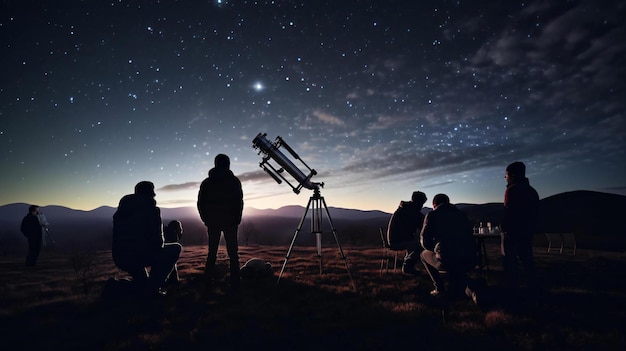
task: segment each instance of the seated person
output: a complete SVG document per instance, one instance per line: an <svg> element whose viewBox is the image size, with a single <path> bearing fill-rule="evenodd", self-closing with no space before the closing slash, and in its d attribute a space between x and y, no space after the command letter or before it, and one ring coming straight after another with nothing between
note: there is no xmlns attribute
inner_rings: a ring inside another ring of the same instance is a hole
<svg viewBox="0 0 626 351"><path fill-rule="evenodd" d="M167 278L173 270L183 247L178 243L164 243L160 210L156 205L153 182L143 181L136 184L134 194L125 195L120 201L116 212L113 217L113 229L112 252L113 259L117 267L129 273L138 289L148 295L162 295L166 293L162 288ZM146 267L151 267L149 273Z"/></svg>
<svg viewBox="0 0 626 351"><path fill-rule="evenodd" d="M420 235L421 243L424 249L420 255L424 266L433 281L434 289L430 295L436 295L445 292L444 283L438 271L447 270L449 295L460 296L464 294L474 298L468 286L468 273L475 265L477 261L476 249L472 226L466 215L451 204L448 196L444 194L437 194L433 199L433 206L434 210L426 215Z"/></svg>
<svg viewBox="0 0 626 351"><path fill-rule="evenodd" d="M424 217L421 211L427 199L425 194L419 190L412 193L411 201L401 201L399 206L393 214L389 222L387 233L387 238L391 250L406 250L402 270L406 274L410 274L415 275L419 273L414 266L418 259L417 257L422 249L418 235L421 229Z"/></svg>
<svg viewBox="0 0 626 351"><path fill-rule="evenodd" d="M172 220L164 228L164 239L165 243L178 243L182 238L183 229L180 221L176 220ZM180 279L177 267L177 264L174 264L174 267L165 284L177 285L180 283Z"/></svg>

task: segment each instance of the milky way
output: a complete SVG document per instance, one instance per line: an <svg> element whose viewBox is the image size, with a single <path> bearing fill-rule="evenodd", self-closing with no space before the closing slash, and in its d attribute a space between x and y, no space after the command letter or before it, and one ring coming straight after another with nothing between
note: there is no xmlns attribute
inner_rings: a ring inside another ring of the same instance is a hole
<svg viewBox="0 0 626 351"><path fill-rule="evenodd" d="M453 202L502 202L504 167L515 160L525 161L529 179L543 197L566 191L584 189L625 194L625 107L626 7L622 2L570 1L447 1L437 2L401 1L120 1L4 2L0 5L0 42L2 46L0 85L0 163L2 167L0 203L30 202L86 209L115 204L142 179L155 181L160 206L193 206L198 187L219 152L231 156L233 170L243 181L246 205L260 208L307 203L285 186L278 184L259 168L260 158L251 141L261 131L271 139L281 135L317 173L314 180L324 182L329 205L391 211L414 190L423 189L430 199L438 192L448 193Z"/></svg>

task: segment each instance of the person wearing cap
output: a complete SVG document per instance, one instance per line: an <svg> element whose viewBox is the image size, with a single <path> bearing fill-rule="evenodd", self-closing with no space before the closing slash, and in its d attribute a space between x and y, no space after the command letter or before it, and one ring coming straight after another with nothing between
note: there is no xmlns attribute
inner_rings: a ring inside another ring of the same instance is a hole
<svg viewBox="0 0 626 351"><path fill-rule="evenodd" d="M113 217L112 257L117 267L126 272L131 276L135 285L140 293L150 295L164 295L163 286L174 268L182 250L182 246L178 243L164 243L163 228L160 212L160 208L156 206L154 184L148 181L142 181L137 183L133 194L125 195L120 201L117 209ZM146 267L150 267L149 272Z"/></svg>
<svg viewBox="0 0 626 351"><path fill-rule="evenodd" d="M230 158L224 154L218 154L214 160L214 167L208 173L208 177L203 180L198 193L197 208L201 219L207 228L208 238L208 251L205 269L205 275L209 281L214 279L214 271L220 239L223 232L229 258L230 270L230 284L233 291L238 289L240 281L240 273L237 236L238 232L238 227L241 222L243 207L243 194L241 182L230 169Z"/></svg>
<svg viewBox="0 0 626 351"><path fill-rule="evenodd" d="M526 168L524 163L518 161L508 165L505 172L506 186L504 197L504 211L501 226L502 231L501 238L501 252L503 256L503 265L505 272L507 288L517 289L520 285L518 258L526 274L526 282L530 288L535 284L535 270L533 258L533 236L536 230L539 207L539 196L536 190L530 185L529 180L525 175Z"/></svg>
<svg viewBox="0 0 626 351"><path fill-rule="evenodd" d="M391 250L407 250L403 262L402 271L406 274L417 275L418 271L415 266L422 248L420 244L418 235L423 224L424 216L421 211L427 199L426 195L420 191L416 191L412 193L411 201L401 201L398 207L390 219L387 230L387 239Z"/></svg>

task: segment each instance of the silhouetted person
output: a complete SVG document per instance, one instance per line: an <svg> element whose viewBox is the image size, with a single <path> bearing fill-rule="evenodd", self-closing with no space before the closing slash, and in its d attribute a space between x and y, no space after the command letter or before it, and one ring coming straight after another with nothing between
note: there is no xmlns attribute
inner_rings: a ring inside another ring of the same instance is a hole
<svg viewBox="0 0 626 351"><path fill-rule="evenodd" d="M536 230L538 214L539 196L536 190L531 186L525 175L526 166L521 162L514 162L507 166L505 176L507 185L504 197L504 213L501 226L502 231L501 240L501 247L507 287L511 289L518 289L520 282L518 264L518 258L526 273L526 281L529 287L534 287L535 281L535 271L533 257L533 236Z"/></svg>
<svg viewBox="0 0 626 351"><path fill-rule="evenodd" d="M207 228L208 236L208 252L205 270L205 274L209 281L214 278L214 271L220 238L223 232L230 263L230 279L231 287L235 290L239 287L240 275L237 234L238 226L241 222L243 207L243 194L241 182L230 169L230 160L228 156L223 154L218 154L214 160L215 167L211 169L201 184L198 196L197 207L201 218Z"/></svg>
<svg viewBox="0 0 626 351"><path fill-rule="evenodd" d="M176 220L172 220L164 228L164 239L165 243L179 243L182 238L183 230L181 221ZM180 281L179 272L178 274L177 264L174 264L173 269L166 282L166 284L174 285L178 285Z"/></svg>
<svg viewBox="0 0 626 351"><path fill-rule="evenodd" d="M28 252L26 258L26 266L35 266L40 253L42 245L42 227L39 221L38 215L39 213L39 206L31 205L28 210L28 214L22 219L21 226L21 231L28 241Z"/></svg>
<svg viewBox="0 0 626 351"><path fill-rule="evenodd" d="M113 235L112 256L117 267L129 273L140 291L148 295L161 295L166 292L161 288L172 271L181 253L182 247L179 243L164 243L163 231L160 210L156 205L153 182L143 181L136 184L134 194L125 195L120 201L118 208L113 217ZM151 267L148 274L147 267Z"/></svg>
<svg viewBox="0 0 626 351"><path fill-rule="evenodd" d="M387 239L392 250L406 250L406 254L404 258L402 269L403 273L416 275L418 272L415 265L418 260L418 256L422 249L419 239L419 233L422 227L424 216L421 211L427 199L425 194L419 190L412 193L411 201L401 201L398 207L390 219L387 232Z"/></svg>
<svg viewBox="0 0 626 351"><path fill-rule="evenodd" d="M424 250L421 254L421 259L434 284L434 289L430 295L436 295L446 292L445 286L439 271L443 270L447 271L448 281L448 294L455 296L462 296L465 292L471 297L468 287L468 272L477 264L477 253L472 226L466 215L450 202L449 197L444 194L437 194L433 199L433 210L426 215L420 235L420 239Z"/></svg>
<svg viewBox="0 0 626 351"><path fill-rule="evenodd" d="M183 230L181 222L177 220L173 220L168 223L168 225L164 227L164 239L165 243L175 243L179 242L182 238Z"/></svg>

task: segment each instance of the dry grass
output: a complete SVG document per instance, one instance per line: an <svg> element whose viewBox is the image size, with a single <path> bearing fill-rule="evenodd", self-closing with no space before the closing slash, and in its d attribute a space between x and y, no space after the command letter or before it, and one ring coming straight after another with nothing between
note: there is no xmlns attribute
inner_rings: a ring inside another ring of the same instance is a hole
<svg viewBox="0 0 626 351"><path fill-rule="evenodd" d="M518 350L582 350L591 349L624 350L626 346L624 335L626 287L622 277L626 264L626 257L622 254L578 250L577 256L549 254L537 248L536 260L544 288L541 293L521 298L516 306L503 305L499 287L502 273L497 257L497 244L488 248L493 258L484 303L479 308L469 300L452 301L444 324L441 313L441 302L427 295L432 285L426 276L415 279L393 271L380 275L380 248L344 247L356 289L352 289L347 271L336 247L326 247L323 256L323 274L319 274L318 261L313 249L295 247L280 283L275 283L288 248L284 247L254 246L241 248L241 263L255 256L270 261L275 269L274 279L254 282L244 282L239 296L228 295L227 261L223 247L217 259L221 278L209 287L202 278L206 247L186 247L179 264L182 285L171 290L164 298L153 300L127 299L108 301L101 298L101 291L108 277L126 277L113 266L109 252L83 253L43 252L37 267L24 267L22 257L0 257L0 327L4 345L20 345L20 349L96 349L103 350L144 349L244 349L251 348L299 350L317 349L378 350L405 347L445 349L455 348L474 349L480 348Z"/></svg>

